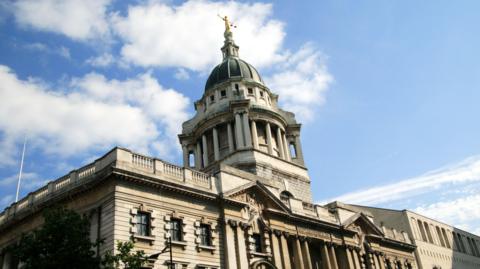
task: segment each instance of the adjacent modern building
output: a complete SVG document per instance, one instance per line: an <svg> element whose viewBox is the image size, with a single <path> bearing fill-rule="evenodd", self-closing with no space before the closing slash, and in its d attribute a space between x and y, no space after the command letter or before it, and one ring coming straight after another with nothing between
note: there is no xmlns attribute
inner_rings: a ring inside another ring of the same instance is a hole
<svg viewBox="0 0 480 269"><path fill-rule="evenodd" d="M418 214L408 210L396 210L355 205L348 205L337 202L330 204L362 212L367 215L372 216L374 222L377 226L381 226L385 225L394 228L394 231L405 231L417 247L415 253L419 269L442 268L442 269L457 268L480 268L480 237L462 230Z"/></svg>
<svg viewBox="0 0 480 269"><path fill-rule="evenodd" d="M278 96L269 89L255 68L239 58L239 48L234 42L226 19L225 41L222 49L223 61L213 69L206 83L203 96L195 103L196 116L184 123L179 139L183 150L183 167L121 148L115 148L95 161L53 181L6 208L0 215L0 267L4 269L20 268L21 264L6 248L17 242L21 235L39 227L42 223L41 210L52 205L60 204L91 217L91 240L103 238L105 243L96 250L99 255L115 248L115 242L134 239L136 248L143 249L151 258L147 268L205 268L316 269L393 269L436 268L420 266L431 252L442 258L440 249L451 250L453 246L460 246L467 254L454 259L464 259L474 252L478 254L477 244L478 238L466 233L454 231L451 227L429 220L428 243L421 232L411 229L410 218L425 222L425 218L409 212L405 222L401 216L386 221L384 215L369 211L364 208L334 203L324 206L313 203L309 175L304 163L300 139L301 127L292 114L278 107ZM456 234L464 244L457 245L451 237L447 241L431 237L437 228L443 233ZM159 254L171 242L173 264L167 254ZM439 262L437 268L451 268Z"/></svg>

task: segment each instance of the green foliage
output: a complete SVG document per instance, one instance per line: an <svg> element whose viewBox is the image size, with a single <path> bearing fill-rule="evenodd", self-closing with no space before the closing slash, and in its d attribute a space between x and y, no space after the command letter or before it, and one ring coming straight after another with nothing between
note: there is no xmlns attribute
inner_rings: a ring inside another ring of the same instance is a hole
<svg viewBox="0 0 480 269"><path fill-rule="evenodd" d="M108 269L117 269L121 268L128 269L140 269L147 261L147 257L144 251L140 251L132 252L133 247L134 249L134 244L131 240L127 242L117 242L117 249L118 253L116 255L112 255L110 251L106 253L102 262L103 268Z"/></svg>
<svg viewBox="0 0 480 269"><path fill-rule="evenodd" d="M81 269L91 269L100 268L100 260L93 250L99 243L90 243L89 237L90 223L88 217L80 215L74 211L63 208L46 209L43 214L45 222L43 226L29 234L23 235L18 245L14 247L13 252L16 257L25 265L21 268L28 269L49 269L58 268Z"/></svg>

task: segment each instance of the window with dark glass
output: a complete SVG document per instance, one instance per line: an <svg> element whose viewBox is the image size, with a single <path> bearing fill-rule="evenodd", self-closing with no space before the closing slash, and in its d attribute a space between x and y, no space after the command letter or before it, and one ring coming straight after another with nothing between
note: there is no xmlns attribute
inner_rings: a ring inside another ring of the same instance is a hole
<svg viewBox="0 0 480 269"><path fill-rule="evenodd" d="M221 89L220 94L222 98L226 97L226 90L222 90Z"/></svg>
<svg viewBox="0 0 480 269"><path fill-rule="evenodd" d="M256 233L252 235L254 242L255 248L255 252L262 252L262 246L261 239L261 235L257 233Z"/></svg>
<svg viewBox="0 0 480 269"><path fill-rule="evenodd" d="M136 222L137 230L137 234L143 236L150 236L150 214L145 212L138 212L137 216L136 214L137 224Z"/></svg>
<svg viewBox="0 0 480 269"><path fill-rule="evenodd" d="M264 96L264 92L262 91L260 91L260 97L263 98Z"/></svg>
<svg viewBox="0 0 480 269"><path fill-rule="evenodd" d="M253 89L252 88L248 88L248 93L249 95L253 95Z"/></svg>
<svg viewBox="0 0 480 269"><path fill-rule="evenodd" d="M200 227L200 235L199 233L200 239L200 244L206 246L210 246L212 245L211 232L211 226L206 224L201 224Z"/></svg>
<svg viewBox="0 0 480 269"><path fill-rule="evenodd" d="M171 225L170 230L171 237L172 241L182 241L182 223L180 219L172 219L170 225Z"/></svg>
<svg viewBox="0 0 480 269"><path fill-rule="evenodd" d="M212 104L215 100L215 97L216 96L212 95L210 97L210 101Z"/></svg>

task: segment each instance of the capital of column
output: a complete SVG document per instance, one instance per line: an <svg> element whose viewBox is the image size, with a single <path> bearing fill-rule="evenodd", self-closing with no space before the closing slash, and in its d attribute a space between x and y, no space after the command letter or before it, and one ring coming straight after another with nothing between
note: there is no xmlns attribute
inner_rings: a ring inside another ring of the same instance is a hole
<svg viewBox="0 0 480 269"><path fill-rule="evenodd" d="M280 237L282 235L282 231L274 229L273 232L274 235L278 237Z"/></svg>
<svg viewBox="0 0 480 269"><path fill-rule="evenodd" d="M237 227L238 223L236 220L230 220L232 219L228 220L225 222L233 228Z"/></svg>

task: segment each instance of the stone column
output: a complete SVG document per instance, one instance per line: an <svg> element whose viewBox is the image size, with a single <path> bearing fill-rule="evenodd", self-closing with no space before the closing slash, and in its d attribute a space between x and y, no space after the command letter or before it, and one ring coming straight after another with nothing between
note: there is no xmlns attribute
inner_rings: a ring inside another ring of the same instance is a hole
<svg viewBox="0 0 480 269"><path fill-rule="evenodd" d="M371 255L373 259L373 263L376 269L379 269L380 267L378 257L376 253L372 253Z"/></svg>
<svg viewBox="0 0 480 269"><path fill-rule="evenodd" d="M304 264L302 251L300 242L299 238L295 238L294 241L294 257L295 269L305 269Z"/></svg>
<svg viewBox="0 0 480 269"><path fill-rule="evenodd" d="M352 252L351 252L352 250L347 247L345 250L346 251L346 255L348 267L350 269L355 269L355 265L354 260L352 256Z"/></svg>
<svg viewBox="0 0 480 269"><path fill-rule="evenodd" d="M280 244L279 239L276 232L274 231L271 235L274 262L275 266L279 269L283 269L282 263L281 248Z"/></svg>
<svg viewBox="0 0 480 269"><path fill-rule="evenodd" d="M220 158L219 145L218 136L218 132L216 128L213 128L213 139L214 153L214 157L215 161L218 161Z"/></svg>
<svg viewBox="0 0 480 269"><path fill-rule="evenodd" d="M312 264L309 247L308 241L306 239L301 243L303 243L302 246L303 259L305 266L306 269L313 269Z"/></svg>
<svg viewBox="0 0 480 269"><path fill-rule="evenodd" d="M267 122L266 125L266 132L267 140L268 152L271 156L273 153L272 137L270 123Z"/></svg>
<svg viewBox="0 0 480 269"><path fill-rule="evenodd" d="M243 126L245 142L245 147L251 147L252 145L252 141L250 129L248 114L246 113L245 113L242 115L243 119Z"/></svg>
<svg viewBox="0 0 480 269"><path fill-rule="evenodd" d="M239 149L244 147L243 135L242 132L243 132L242 127L241 116L238 112L236 115L235 113L235 135L237 146L236 148Z"/></svg>
<svg viewBox="0 0 480 269"><path fill-rule="evenodd" d="M230 153L234 151L234 147L233 136L232 130L231 123L228 123L227 126L227 133L228 139L229 151Z"/></svg>
<svg viewBox="0 0 480 269"><path fill-rule="evenodd" d="M355 268L357 269L361 269L362 267L360 262L361 262L358 251L355 249L352 250L353 255L353 259L355 264Z"/></svg>
<svg viewBox="0 0 480 269"><path fill-rule="evenodd" d="M291 269L291 264L289 251L288 247L288 243L285 235L281 235L280 237L281 241L282 254L283 262L283 268L286 269Z"/></svg>
<svg viewBox="0 0 480 269"><path fill-rule="evenodd" d="M235 269L237 268L237 264L236 257L237 257L235 247L235 238L234 227L233 227L228 223L225 224L226 233L224 241L225 243L226 252L225 259L225 263L228 269Z"/></svg>
<svg viewBox="0 0 480 269"><path fill-rule="evenodd" d="M238 267L236 268L243 269L248 269L248 260L247 253L246 240L245 233L240 224L237 227L237 232L238 252L239 256L238 263Z"/></svg>
<svg viewBox="0 0 480 269"><path fill-rule="evenodd" d="M207 139L205 134L203 135L202 136L203 153L203 159L204 167L207 167L208 165L208 152Z"/></svg>
<svg viewBox="0 0 480 269"><path fill-rule="evenodd" d="M283 141L282 135L280 127L277 127L277 131L276 135L277 139L277 144L279 151L279 157L283 159L285 158L284 152Z"/></svg>
<svg viewBox="0 0 480 269"><path fill-rule="evenodd" d="M384 255L378 255L377 257L379 261L379 263L380 269L385 269L385 264Z"/></svg>
<svg viewBox="0 0 480 269"><path fill-rule="evenodd" d="M196 169L201 169L201 162L202 164L201 160L202 156L201 155L201 146L200 142L197 142L196 146L195 159L195 163Z"/></svg>
<svg viewBox="0 0 480 269"><path fill-rule="evenodd" d="M332 245L329 247L330 257L331 264L332 269L339 269L338 267L337 256L336 258L336 253L334 245Z"/></svg>
<svg viewBox="0 0 480 269"><path fill-rule="evenodd" d="M325 269L332 269L329 254L329 250L328 252L327 245L322 243L321 250L322 268Z"/></svg>
<svg viewBox="0 0 480 269"><path fill-rule="evenodd" d="M297 159L304 161L303 160L303 153L301 144L300 137L301 136L297 135L295 137L295 146L297 155Z"/></svg>
<svg viewBox="0 0 480 269"><path fill-rule="evenodd" d="M288 142L286 138L286 136L287 135L283 134L283 140L285 152L285 158L287 161L291 161L290 150Z"/></svg>
<svg viewBox="0 0 480 269"><path fill-rule="evenodd" d="M253 120L252 119L251 124L252 140L254 149L259 149L258 138L257 130L256 126L256 122Z"/></svg>
<svg viewBox="0 0 480 269"><path fill-rule="evenodd" d="M186 167L190 167L189 158L189 153L186 145L182 145L183 157L183 166Z"/></svg>

